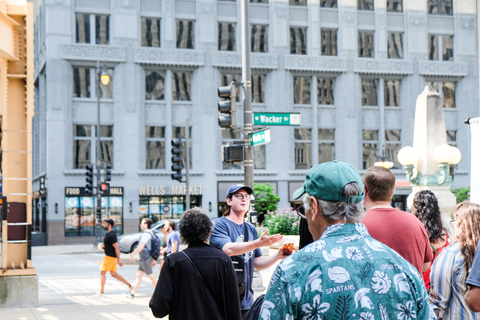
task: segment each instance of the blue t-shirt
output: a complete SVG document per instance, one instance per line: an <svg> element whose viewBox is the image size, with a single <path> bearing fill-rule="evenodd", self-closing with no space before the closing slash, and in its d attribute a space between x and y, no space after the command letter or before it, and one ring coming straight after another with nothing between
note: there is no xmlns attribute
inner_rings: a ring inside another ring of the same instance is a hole
<svg viewBox="0 0 480 320"><path fill-rule="evenodd" d="M244 222L240 226L225 217L221 217L214 220L215 225L210 240L210 245L221 250L225 244L232 242L244 242ZM252 287L254 266L254 259L257 257L262 256L261 250L258 248L253 251L245 252L245 294L241 302L241 309L246 310L250 309L254 301L253 297L254 295ZM246 222L248 234L248 242L258 239L256 228L251 224Z"/></svg>
<svg viewBox="0 0 480 320"><path fill-rule="evenodd" d="M179 237L177 232L176 231L172 231L171 234L168 235L167 249L166 254L168 255L170 254L172 250L173 242L177 241L177 251L178 253L180 242Z"/></svg>
<svg viewBox="0 0 480 320"><path fill-rule="evenodd" d="M466 282L467 285L472 285L478 287L480 287L480 240L479 240L474 258L470 272Z"/></svg>

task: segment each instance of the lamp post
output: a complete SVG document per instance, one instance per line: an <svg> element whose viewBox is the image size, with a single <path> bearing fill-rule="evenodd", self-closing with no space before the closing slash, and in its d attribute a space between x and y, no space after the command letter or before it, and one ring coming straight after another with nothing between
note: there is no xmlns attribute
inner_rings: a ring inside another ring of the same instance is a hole
<svg viewBox="0 0 480 320"><path fill-rule="evenodd" d="M101 69L97 60L96 75L96 80L97 110L97 118L96 133L97 137L96 154L97 183L96 200L96 220L95 235L96 237L95 244L101 243L101 195L102 197L101 188L101 170L103 161L101 155L101 137L100 112L100 96L101 84L105 86L109 84L110 80L110 77L107 72L105 62Z"/></svg>
<svg viewBox="0 0 480 320"><path fill-rule="evenodd" d="M392 168L394 165L394 163L388 159L388 158L385 154L385 149L383 149L382 156L379 157L378 162L377 160L374 164L374 166L380 166L385 168L388 169Z"/></svg>

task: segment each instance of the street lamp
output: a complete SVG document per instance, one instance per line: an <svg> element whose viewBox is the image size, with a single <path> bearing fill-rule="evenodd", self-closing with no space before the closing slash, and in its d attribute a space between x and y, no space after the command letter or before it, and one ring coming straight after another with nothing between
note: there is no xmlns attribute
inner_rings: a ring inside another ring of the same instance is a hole
<svg viewBox="0 0 480 320"><path fill-rule="evenodd" d="M380 166L385 168L388 169L392 168L394 165L394 163L388 159L388 158L385 154L385 148L382 153L382 156L379 157L378 162L377 160L374 164L374 166Z"/></svg>

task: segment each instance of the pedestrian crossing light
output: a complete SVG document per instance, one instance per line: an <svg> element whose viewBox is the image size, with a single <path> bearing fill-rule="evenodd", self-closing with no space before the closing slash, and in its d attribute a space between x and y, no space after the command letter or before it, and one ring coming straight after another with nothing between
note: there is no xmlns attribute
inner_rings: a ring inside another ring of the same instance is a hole
<svg viewBox="0 0 480 320"><path fill-rule="evenodd" d="M90 164L86 166L86 178L85 191L85 195L89 196L92 195L93 191L92 187L93 179L93 164Z"/></svg>
<svg viewBox="0 0 480 320"><path fill-rule="evenodd" d="M223 86L218 88L218 97L222 99L222 100L218 102L218 109L220 113L218 121L220 128L227 128L236 129L236 87L233 81L229 86Z"/></svg>
<svg viewBox="0 0 480 320"><path fill-rule="evenodd" d="M105 181L108 185L108 182L110 182L112 177L112 164L108 163L106 163L105 172Z"/></svg>
<svg viewBox="0 0 480 320"><path fill-rule="evenodd" d="M182 167L183 169L182 160L182 139L178 138L174 138L176 139L172 139L171 143L172 147L171 154L172 152L172 165L171 170L172 168L173 173L171 176L172 180L176 180L180 182L182 181Z"/></svg>
<svg viewBox="0 0 480 320"><path fill-rule="evenodd" d="M96 210L96 216L97 224L100 224L101 220L101 206L99 205L97 205Z"/></svg>

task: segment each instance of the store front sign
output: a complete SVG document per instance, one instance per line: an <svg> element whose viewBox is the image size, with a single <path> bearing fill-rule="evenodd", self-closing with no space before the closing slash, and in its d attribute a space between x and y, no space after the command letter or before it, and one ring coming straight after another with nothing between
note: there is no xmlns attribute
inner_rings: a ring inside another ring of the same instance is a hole
<svg viewBox="0 0 480 320"><path fill-rule="evenodd" d="M139 195L142 196L168 195L186 195L186 186L139 186ZM199 185L195 186L189 186L189 195L202 195L202 186Z"/></svg>

